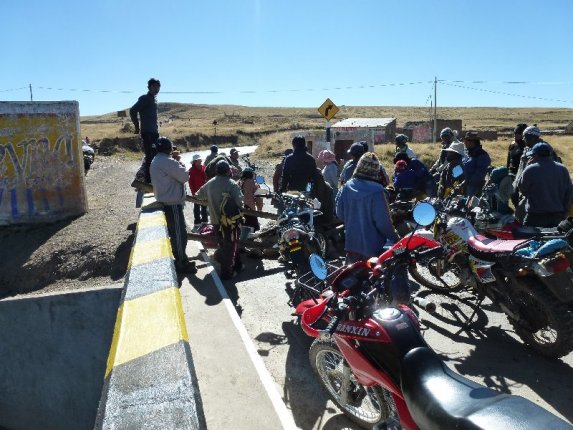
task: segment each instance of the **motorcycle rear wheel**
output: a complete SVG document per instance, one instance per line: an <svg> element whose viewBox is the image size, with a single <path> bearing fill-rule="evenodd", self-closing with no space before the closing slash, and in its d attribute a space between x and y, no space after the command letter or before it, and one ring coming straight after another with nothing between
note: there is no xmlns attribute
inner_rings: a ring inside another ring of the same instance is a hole
<svg viewBox="0 0 573 430"><path fill-rule="evenodd" d="M514 286L511 299L517 308L518 315L522 318L522 322L508 318L519 337L529 346L541 355L552 358L562 357L573 351L573 311L547 291L545 287L531 278Z"/></svg>
<svg viewBox="0 0 573 430"><path fill-rule="evenodd" d="M345 415L365 429L371 429L374 425L385 421L396 414L396 408L392 401L387 402L386 398L391 399L390 394L384 395L384 389L378 386L366 387L360 384L351 373L350 378L350 391L347 395L350 401L342 403L343 368L344 358L333 339L316 339L311 346L309 351L310 363L312 368L320 383L333 401L342 411Z"/></svg>
<svg viewBox="0 0 573 430"><path fill-rule="evenodd" d="M454 292L460 290L464 285L460 276L461 270L460 266L454 262L447 262L440 258L434 258L423 264L417 262L409 267L409 273L416 282L436 292L445 293Z"/></svg>

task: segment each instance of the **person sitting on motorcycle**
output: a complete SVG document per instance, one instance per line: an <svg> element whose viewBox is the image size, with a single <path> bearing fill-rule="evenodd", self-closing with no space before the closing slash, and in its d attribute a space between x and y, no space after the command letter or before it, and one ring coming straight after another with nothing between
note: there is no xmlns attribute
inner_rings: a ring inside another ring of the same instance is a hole
<svg viewBox="0 0 573 430"><path fill-rule="evenodd" d="M359 142L354 142L351 146L347 152L351 156L350 160L346 162L342 169L341 173L339 177L339 188L343 185L350 180L356 167L357 163L361 156L365 153L363 145Z"/></svg>
<svg viewBox="0 0 573 430"><path fill-rule="evenodd" d="M308 183L311 182L317 168L315 158L307 152L306 143L304 136L297 136L292 139L293 154L288 156L285 160L282 173L281 187L280 188L281 192L292 190L304 192L307 188Z"/></svg>
<svg viewBox="0 0 573 430"><path fill-rule="evenodd" d="M453 169L457 166L463 166L462 161L465 155L465 148L463 142L454 142L449 147L444 150L445 156L445 164L440 172L437 196L441 199L449 196L453 189L453 187L463 182L463 176L455 178L452 173Z"/></svg>
<svg viewBox="0 0 573 430"><path fill-rule="evenodd" d="M395 155L394 160L394 164L401 160L406 161L408 168L414 171L416 175L416 190L421 193L426 195L428 197L433 197L436 193L436 184L434 179L423 162L415 158L411 159L406 153L400 152Z"/></svg>
<svg viewBox="0 0 573 430"><path fill-rule="evenodd" d="M445 151L453 142L457 142L457 140L454 140L456 134L451 128L447 127L440 132L441 144L441 149L439 157L429 170L432 175L434 175L436 180L438 179L441 169L445 166L446 162L446 155Z"/></svg>
<svg viewBox="0 0 573 430"><path fill-rule="evenodd" d="M468 156L463 160L465 180L465 195L468 196L480 195L483 187L485 184L485 179L488 169L491 164L491 160L489 154L482 148L480 138L476 132L467 132L464 138L464 143Z"/></svg>
<svg viewBox="0 0 573 430"><path fill-rule="evenodd" d="M533 146L530 152L531 161L524 171L518 183L518 188L526 199L524 225L539 227L556 227L564 218L571 205L573 194L573 187L567 168L561 164L553 161L551 147L543 141Z"/></svg>
<svg viewBox="0 0 573 430"><path fill-rule="evenodd" d="M506 167L498 167L491 170L489 174L489 178L484 189L484 194L489 200L489 205L492 210L503 215L508 214L512 214L513 210L509 206L509 200L513 191L513 187L512 184L514 176L510 174L510 170Z"/></svg>
<svg viewBox="0 0 573 430"><path fill-rule="evenodd" d="M388 204L383 186L379 182L380 162L374 153L369 152L363 155L358 162L352 178L339 190L336 200L336 213L345 225L345 240L346 262L348 264L367 259L381 254L387 241L396 242L399 238L392 224ZM390 288L395 303L407 303L409 299L409 290L406 271L400 272L394 274Z"/></svg>
<svg viewBox="0 0 573 430"><path fill-rule="evenodd" d="M414 159L412 158L417 158L416 155L412 149L408 147L407 142L408 142L408 138L406 135L402 134L398 134L395 138L395 142L396 146L395 150L395 154L402 152L405 152L408 156L409 158Z"/></svg>
<svg viewBox="0 0 573 430"><path fill-rule="evenodd" d="M398 160L395 165L395 169L393 181L394 189L398 194L402 191L411 190L412 192L415 190L417 183L417 178L416 174L413 169L409 168L406 161L402 160Z"/></svg>

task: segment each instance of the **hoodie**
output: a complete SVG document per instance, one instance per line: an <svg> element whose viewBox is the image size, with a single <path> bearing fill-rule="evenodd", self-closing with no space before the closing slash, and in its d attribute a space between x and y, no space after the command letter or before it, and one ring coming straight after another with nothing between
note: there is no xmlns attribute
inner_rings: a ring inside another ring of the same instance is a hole
<svg viewBox="0 0 573 430"><path fill-rule="evenodd" d="M346 232L345 237L345 250L371 257L380 255L387 240L394 241L399 239L392 225L389 213L389 209L384 189L382 185L376 182L353 177L339 190L336 199L336 214L344 223Z"/></svg>

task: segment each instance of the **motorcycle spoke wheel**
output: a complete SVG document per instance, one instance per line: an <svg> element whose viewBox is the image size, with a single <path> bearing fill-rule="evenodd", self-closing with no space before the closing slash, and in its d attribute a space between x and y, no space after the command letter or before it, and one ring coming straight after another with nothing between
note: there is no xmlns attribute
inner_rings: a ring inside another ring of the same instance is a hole
<svg viewBox="0 0 573 430"><path fill-rule="evenodd" d="M345 385L344 358L332 340L316 339L311 346L310 353L311 366L319 381L331 398L343 412L348 417L365 428L371 429L374 424L385 421L395 410L395 406L389 404L386 400L381 387L366 387L360 384L352 374L350 370L350 381ZM345 386L349 386L347 392L341 392Z"/></svg>
<svg viewBox="0 0 573 430"><path fill-rule="evenodd" d="M522 320L518 321L510 320L516 332L525 343L542 355L554 358L558 358L569 354L573 349L573 312L565 305L559 301L542 286L535 281L531 280L520 284L513 293L512 300Z"/></svg>
<svg viewBox="0 0 573 430"><path fill-rule="evenodd" d="M461 270L457 264L452 262L445 262L441 259L435 258L424 264L417 263L409 267L409 272L413 279L421 285L437 292L452 292L460 290L463 286L460 274Z"/></svg>

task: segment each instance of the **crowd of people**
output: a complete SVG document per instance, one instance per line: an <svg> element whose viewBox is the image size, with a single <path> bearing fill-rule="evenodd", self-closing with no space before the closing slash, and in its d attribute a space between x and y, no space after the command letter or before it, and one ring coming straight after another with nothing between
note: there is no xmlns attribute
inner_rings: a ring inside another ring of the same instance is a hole
<svg viewBox="0 0 573 430"><path fill-rule="evenodd" d="M320 151L316 160L308 151L304 137L298 136L292 139L292 148L285 151L273 174L273 188L274 192L299 191L319 200L325 221L337 218L344 223L346 234L345 250L347 263L381 254L384 244L398 239L391 220L388 199L404 193L412 198L447 197L455 185L468 197L480 195L487 181L498 186L498 207L512 213L525 226L554 227L568 215L573 195L573 187L568 170L550 145L541 138L541 131L537 126L520 123L514 129L514 140L508 148L506 165L494 169L489 155L483 147L478 132L467 132L460 142L454 129L444 128L440 133L440 154L429 169L408 145L408 137L402 134L396 136L392 178L365 141L353 142L347 151L348 160L342 165L331 150ZM187 239L183 210L186 183L192 195L204 202L194 205L193 213L195 225L207 223L209 216L220 245L215 257L221 264L221 277L228 280L242 268L238 250L238 225L247 225L255 231L259 229L257 217L244 217L241 224L232 225L221 219L223 208L230 201L239 211L243 209L262 210L262 200L254 195L258 187L253 169L241 166L238 149L232 148L227 156L212 144L210 153L203 161L200 155L194 155L189 170L181 163L175 146L169 139L158 136L156 95L160 89L160 81L151 78L148 83L148 93L140 97L129 112L137 133L141 135L145 155L137 180L152 184L157 201L164 204L177 270L186 272L197 270L184 253ZM405 292L395 291L395 298L405 297ZM455 167L461 167L462 175L454 175Z"/></svg>

